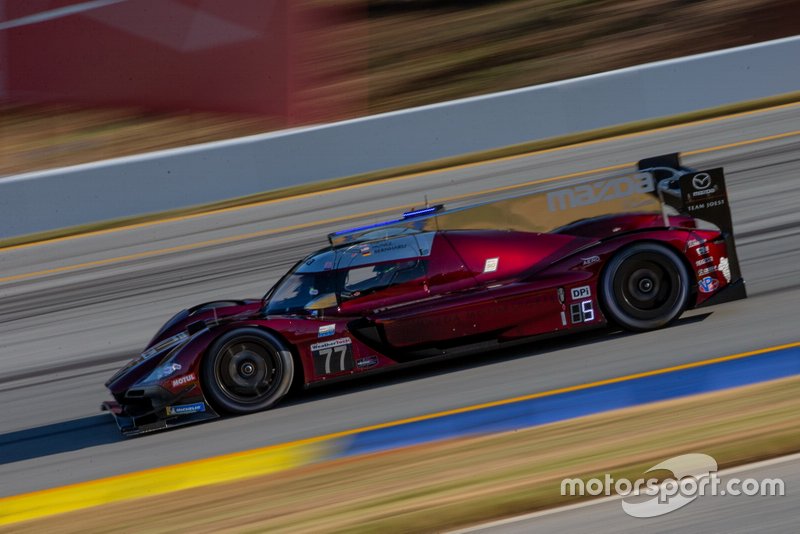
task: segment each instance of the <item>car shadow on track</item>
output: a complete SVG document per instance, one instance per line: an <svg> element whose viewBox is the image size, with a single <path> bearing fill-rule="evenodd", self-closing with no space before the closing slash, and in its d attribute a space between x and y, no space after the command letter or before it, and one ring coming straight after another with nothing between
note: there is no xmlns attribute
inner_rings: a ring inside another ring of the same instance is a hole
<svg viewBox="0 0 800 534"><path fill-rule="evenodd" d="M0 435L0 465L47 456L116 442L124 440L109 414L100 414L93 416L41 426Z"/></svg>
<svg viewBox="0 0 800 534"><path fill-rule="evenodd" d="M388 370L384 373L358 377L344 381L306 390L294 390L275 410L295 405L305 404L352 393L459 371L522 358L533 357L564 349L576 348L605 339L630 336L635 334L605 328L547 340L517 342L496 346L491 349L440 359L425 361L413 366ZM110 414L100 414L92 416L16 431L0 435L0 465L58 454L127 440L120 433ZM703 321L710 316L710 312L683 318L677 321L672 328Z"/></svg>
<svg viewBox="0 0 800 534"><path fill-rule="evenodd" d="M532 340L530 339L504 343L488 349L431 360L422 361L417 364L400 368L388 368L383 372L350 378L337 382L327 383L305 390L299 388L294 390L275 409L279 409L284 406L298 405L347 394L383 387L388 385L421 379L523 358L534 357L565 349L577 349L583 346L605 340L640 335L636 333L610 328L601 328L573 334L567 337L559 336L549 339ZM675 328L701 322L711 316L713 312L705 312L678 319L668 328Z"/></svg>

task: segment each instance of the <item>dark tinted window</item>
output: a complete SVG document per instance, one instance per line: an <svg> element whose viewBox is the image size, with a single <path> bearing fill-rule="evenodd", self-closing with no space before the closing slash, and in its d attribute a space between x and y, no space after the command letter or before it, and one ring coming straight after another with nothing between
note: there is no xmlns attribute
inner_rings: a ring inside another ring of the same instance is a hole
<svg viewBox="0 0 800 534"><path fill-rule="evenodd" d="M424 278L425 276L427 262L415 259L396 262L390 262L356 267L349 269L344 277L341 295L342 300L363 296L388 287Z"/></svg>

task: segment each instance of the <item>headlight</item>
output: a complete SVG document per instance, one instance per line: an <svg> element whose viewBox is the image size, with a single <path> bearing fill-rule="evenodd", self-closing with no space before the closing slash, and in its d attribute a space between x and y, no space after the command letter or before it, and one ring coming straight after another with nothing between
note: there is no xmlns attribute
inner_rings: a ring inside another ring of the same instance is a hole
<svg viewBox="0 0 800 534"><path fill-rule="evenodd" d="M188 340L190 336L187 332L181 332L158 343L152 347L142 352L141 357L146 360L165 351L173 348L183 343Z"/></svg>
<svg viewBox="0 0 800 534"><path fill-rule="evenodd" d="M163 364L154 369L145 379L139 382L141 384L147 384L159 382L165 378L170 376L183 368L179 363L168 363L167 364Z"/></svg>

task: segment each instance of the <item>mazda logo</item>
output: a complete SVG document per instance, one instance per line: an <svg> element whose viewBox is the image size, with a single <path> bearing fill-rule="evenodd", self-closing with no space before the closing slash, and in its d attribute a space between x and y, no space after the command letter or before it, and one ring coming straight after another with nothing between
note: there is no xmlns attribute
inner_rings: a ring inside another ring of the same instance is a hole
<svg viewBox="0 0 800 534"><path fill-rule="evenodd" d="M708 189L711 185L711 176L707 173L699 173L692 178L693 187L697 190L701 190Z"/></svg>

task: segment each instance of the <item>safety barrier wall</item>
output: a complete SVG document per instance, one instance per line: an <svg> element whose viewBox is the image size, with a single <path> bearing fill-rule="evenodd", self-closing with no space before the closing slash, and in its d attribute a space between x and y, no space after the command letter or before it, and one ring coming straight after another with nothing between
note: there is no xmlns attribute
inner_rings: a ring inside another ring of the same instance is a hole
<svg viewBox="0 0 800 534"><path fill-rule="evenodd" d="M207 203L270 190L437 159L630 122L661 117L792 92L800 89L800 35L764 43L649 64L526 88L330 124L187 147L54 170L0 178L0 238Z"/></svg>

